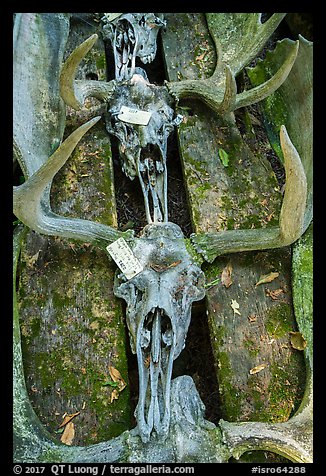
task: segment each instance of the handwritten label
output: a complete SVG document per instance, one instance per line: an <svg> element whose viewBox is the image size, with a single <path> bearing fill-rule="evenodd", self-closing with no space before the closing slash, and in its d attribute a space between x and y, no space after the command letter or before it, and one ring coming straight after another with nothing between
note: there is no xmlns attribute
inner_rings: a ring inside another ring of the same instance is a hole
<svg viewBox="0 0 326 476"><path fill-rule="evenodd" d="M124 239L125 238L120 238L114 242L106 247L108 252L112 258L116 263L128 280L132 278L141 272L143 268L141 264L132 251Z"/></svg>
<svg viewBox="0 0 326 476"><path fill-rule="evenodd" d="M146 126L149 122L152 113L150 112L137 109L129 108L131 107L122 106L118 115L118 119L124 122L131 123L131 124L142 125Z"/></svg>
<svg viewBox="0 0 326 476"><path fill-rule="evenodd" d="M104 13L104 17L110 22L114 21L114 20L124 14L122 13Z"/></svg>

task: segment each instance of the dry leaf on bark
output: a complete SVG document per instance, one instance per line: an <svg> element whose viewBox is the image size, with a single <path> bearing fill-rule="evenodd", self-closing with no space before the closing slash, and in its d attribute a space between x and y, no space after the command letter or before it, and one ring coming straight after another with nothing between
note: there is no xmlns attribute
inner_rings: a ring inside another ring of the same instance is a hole
<svg viewBox="0 0 326 476"><path fill-rule="evenodd" d="M291 345L294 349L300 350L304 350L305 349L307 345L307 341L304 338L301 332L291 332L293 331L289 332Z"/></svg>
<svg viewBox="0 0 326 476"><path fill-rule="evenodd" d="M110 403L112 403L115 399L116 401L119 397L119 393L117 389L113 389L112 394L111 392Z"/></svg>
<svg viewBox="0 0 326 476"><path fill-rule="evenodd" d="M250 322L256 322L257 320L257 316L254 314L252 314L248 316L249 323Z"/></svg>
<svg viewBox="0 0 326 476"><path fill-rule="evenodd" d="M241 314L239 311L239 304L236 300L232 299L231 302L231 306L233 310L234 314L242 315Z"/></svg>
<svg viewBox="0 0 326 476"><path fill-rule="evenodd" d="M75 435L74 423L70 421L66 424L66 425L63 433L60 439L61 442L67 445L72 445L73 440Z"/></svg>
<svg viewBox="0 0 326 476"><path fill-rule="evenodd" d="M80 414L80 411L77 412L73 414L67 414L65 415L63 420L59 427L60 428L64 427L67 423L68 423L76 416Z"/></svg>
<svg viewBox="0 0 326 476"><path fill-rule="evenodd" d="M267 367L267 364L261 364L251 369L250 370L249 372L251 376L252 375L255 374L261 371Z"/></svg>
<svg viewBox="0 0 326 476"><path fill-rule="evenodd" d="M126 386L126 382L123 379L120 373L117 369L112 366L110 366L108 367L110 376L112 379L112 380L118 384L118 389L120 393Z"/></svg>
<svg viewBox="0 0 326 476"><path fill-rule="evenodd" d="M231 277L233 269L231 264L230 263L226 265L222 272L221 277L221 284L225 286L226 288L230 287L233 282Z"/></svg>
<svg viewBox="0 0 326 476"><path fill-rule="evenodd" d="M255 286L259 286L257 285L268 283L272 281L279 276L279 273L277 272L271 272L271 273L264 275L260 276L259 280L258 281L255 285Z"/></svg>
<svg viewBox="0 0 326 476"><path fill-rule="evenodd" d="M279 300L279 296L284 293L283 289L281 288L275 290L265 289L265 291L266 295L270 297L273 301Z"/></svg>

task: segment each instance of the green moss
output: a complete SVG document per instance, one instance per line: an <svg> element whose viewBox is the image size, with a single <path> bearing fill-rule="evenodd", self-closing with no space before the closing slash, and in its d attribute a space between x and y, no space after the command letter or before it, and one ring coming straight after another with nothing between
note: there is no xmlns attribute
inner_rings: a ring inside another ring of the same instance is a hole
<svg viewBox="0 0 326 476"><path fill-rule="evenodd" d="M293 295L293 302L295 314L299 329L302 333L307 341L307 347L306 351L311 363L312 361L313 337L313 249L313 226L311 224L303 236L297 241L293 247L292 263L293 277L292 281Z"/></svg>
<svg viewBox="0 0 326 476"><path fill-rule="evenodd" d="M255 376L249 376L248 381L248 391L245 398L250 399L252 410L250 417L250 421L275 422L273 423L287 421L295 412L299 407L303 396L305 385L305 378L304 363L301 354L294 351L289 357L285 364L283 359L280 363L276 361L268 366L268 371L270 374L269 382L267 387L261 385L257 389L257 380Z"/></svg>
<svg viewBox="0 0 326 476"><path fill-rule="evenodd" d="M221 276L222 271L223 269L223 265L221 261L217 260L214 263L210 264L205 262L202 267L202 269L204 272L206 277L206 281L209 282L214 280Z"/></svg>
<svg viewBox="0 0 326 476"><path fill-rule="evenodd" d="M203 259L201 255L197 253L194 247L191 242L191 240L186 238L184 241L186 248L193 261L196 265L200 266L202 265L204 260Z"/></svg>
<svg viewBox="0 0 326 476"><path fill-rule="evenodd" d="M248 349L249 355L252 357L256 357L260 352L260 348L259 344L257 347L257 343L253 340L248 338L243 340L243 344L246 349Z"/></svg>
<svg viewBox="0 0 326 476"><path fill-rule="evenodd" d="M285 303L280 303L268 309L266 324L265 322L266 329L268 333L271 337L277 338L281 338L289 332L293 330L293 325L292 314L291 309L289 305Z"/></svg>
<svg viewBox="0 0 326 476"><path fill-rule="evenodd" d="M100 283L113 281L113 268L98 258L103 254L81 244L75 244L72 252L55 240L51 247L51 256L47 274L41 272L29 274L32 283L28 283L26 277L21 278L20 290L25 297L20 296L22 314L21 321L24 361L28 391L37 413L52 433L58 428L58 417L53 412L71 412L80 410L85 401L88 416L94 424L82 420L83 411L76 423L76 435L86 444L96 443L102 439L109 439L130 428L131 423L130 396L128 381L128 365L126 355L126 336L121 307L110 292L104 293ZM118 400L109 403L112 389L102 386L109 378L108 364L118 369L128 385L121 393ZM42 400L49 402L49 411L42 409ZM101 281L96 280L97 273L101 273ZM86 301L82 299L83 294L89 296ZM82 304L82 308L78 310L78 302ZM55 283L50 277L55 276ZM83 339L84 345L78 344ZM31 268L25 267L26 272ZM77 304L74 304L77 295Z"/></svg>
<svg viewBox="0 0 326 476"><path fill-rule="evenodd" d="M232 366L231 367L229 356L227 352L219 352L218 355L218 377L221 401L221 406L223 410L223 418L229 421L238 421L241 414L241 407L242 395L237 391L233 385L234 373Z"/></svg>
<svg viewBox="0 0 326 476"><path fill-rule="evenodd" d="M284 162L283 153L280 144L279 134L280 126L287 123L288 119L288 114L287 110L284 106L284 101L280 92L276 91L261 102L261 106L264 112L264 126L268 136L271 145L282 163ZM253 86L257 86L270 78L272 73L268 69L268 63L265 64L260 62L254 68L246 70Z"/></svg>
<svg viewBox="0 0 326 476"><path fill-rule="evenodd" d="M301 402L305 385L305 378L304 365L301 358L298 354L294 354L286 366L282 367L275 363L271 367L272 378L268 389L270 396L270 403L271 421L287 421L290 417L298 408Z"/></svg>
<svg viewBox="0 0 326 476"><path fill-rule="evenodd" d="M99 69L105 69L106 67L105 55L103 53L102 55L98 55L96 58L96 67Z"/></svg>

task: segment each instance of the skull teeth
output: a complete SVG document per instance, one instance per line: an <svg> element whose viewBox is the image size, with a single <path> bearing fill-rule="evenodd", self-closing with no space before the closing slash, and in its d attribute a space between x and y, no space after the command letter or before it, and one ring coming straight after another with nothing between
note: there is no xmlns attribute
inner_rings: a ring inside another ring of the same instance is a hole
<svg viewBox="0 0 326 476"><path fill-rule="evenodd" d="M168 330L162 335L162 339L165 345L166 344L167 346L171 346L172 344L172 329Z"/></svg>
<svg viewBox="0 0 326 476"><path fill-rule="evenodd" d="M140 58L143 63L145 64L149 63L153 61L155 57L155 53L151 53L149 54L144 56Z"/></svg>
<svg viewBox="0 0 326 476"><path fill-rule="evenodd" d="M142 329L141 334L141 339L140 343L141 347L146 349L148 346L150 342L150 331L149 331L146 329Z"/></svg>

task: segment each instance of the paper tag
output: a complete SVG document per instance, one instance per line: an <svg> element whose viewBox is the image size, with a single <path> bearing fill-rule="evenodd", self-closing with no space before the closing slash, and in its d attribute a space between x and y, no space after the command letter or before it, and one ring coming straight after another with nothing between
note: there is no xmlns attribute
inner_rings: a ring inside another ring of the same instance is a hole
<svg viewBox="0 0 326 476"><path fill-rule="evenodd" d="M118 119L124 122L125 122L138 125L147 125L151 117L152 112L145 111L124 106L122 106L118 115Z"/></svg>
<svg viewBox="0 0 326 476"><path fill-rule="evenodd" d="M141 264L132 251L124 239L125 238L120 238L114 242L106 247L107 250L110 255L124 274L128 280L132 278L141 272L143 268Z"/></svg>
<svg viewBox="0 0 326 476"><path fill-rule="evenodd" d="M122 13L104 13L104 17L110 22L114 21L114 20L124 14Z"/></svg>

